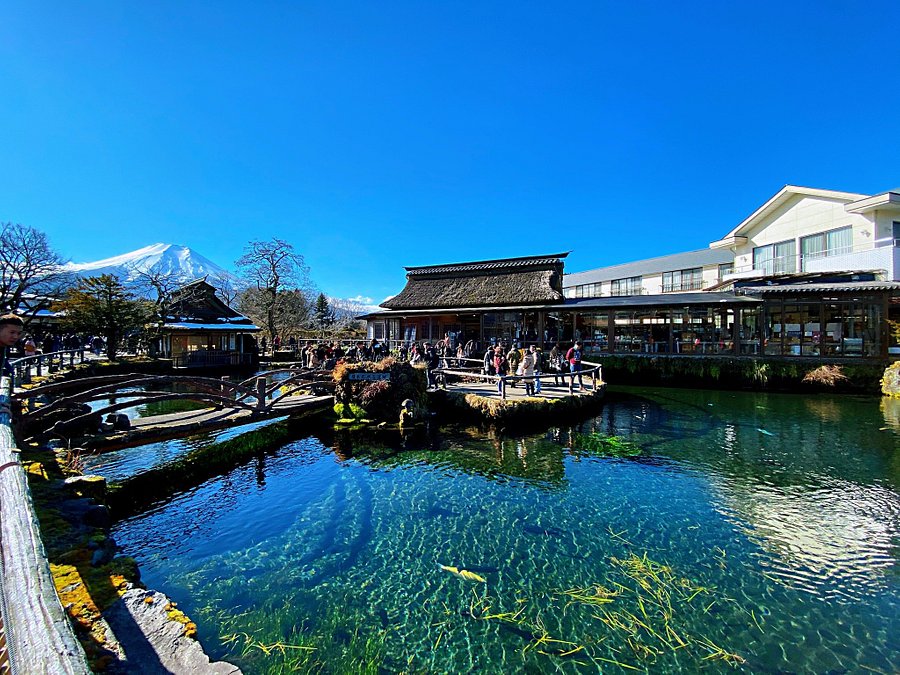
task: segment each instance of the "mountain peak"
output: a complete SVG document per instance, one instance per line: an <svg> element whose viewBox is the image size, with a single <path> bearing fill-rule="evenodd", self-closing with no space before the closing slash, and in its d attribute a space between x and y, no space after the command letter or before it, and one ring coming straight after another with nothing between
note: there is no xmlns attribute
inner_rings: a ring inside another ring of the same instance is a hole
<svg viewBox="0 0 900 675"><path fill-rule="evenodd" d="M98 276L104 274L112 274L124 282L131 281L143 274L151 273L161 273L173 276L176 280L185 283L206 277L214 278L234 278L232 274L207 258L185 246L174 244L156 243L131 252L92 262L66 264L66 269L80 276Z"/></svg>

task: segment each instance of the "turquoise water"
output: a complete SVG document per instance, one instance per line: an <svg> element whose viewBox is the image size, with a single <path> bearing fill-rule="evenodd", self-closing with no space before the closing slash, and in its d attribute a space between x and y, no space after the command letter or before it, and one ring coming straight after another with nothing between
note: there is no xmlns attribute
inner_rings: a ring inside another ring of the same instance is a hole
<svg viewBox="0 0 900 675"><path fill-rule="evenodd" d="M166 592L198 623L200 639L212 657L237 663L244 671L465 673L550 672L685 672L738 670L765 673L897 672L900 626L900 581L898 569L900 411L880 399L697 391L617 389L596 417L573 427L523 435L450 427L406 438L317 432L185 493L150 512L118 524L113 534L126 553L138 559L146 585ZM589 439L617 436L642 449L637 457L605 457ZM468 580L439 565L470 570Z"/></svg>

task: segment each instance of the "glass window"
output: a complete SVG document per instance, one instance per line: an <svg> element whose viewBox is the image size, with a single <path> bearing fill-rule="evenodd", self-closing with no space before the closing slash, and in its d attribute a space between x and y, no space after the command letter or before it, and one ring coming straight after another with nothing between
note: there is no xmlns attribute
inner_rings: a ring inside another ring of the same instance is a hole
<svg viewBox="0 0 900 675"><path fill-rule="evenodd" d="M801 256L803 261L850 253L852 249L852 229L850 226L808 236L801 239Z"/></svg>
<svg viewBox="0 0 900 675"><path fill-rule="evenodd" d="M611 281L611 295L616 296L624 296L641 294L642 288L642 276L628 278L615 280Z"/></svg>
<svg viewBox="0 0 900 675"><path fill-rule="evenodd" d="M728 262L730 263L719 264L718 269L718 278L720 281L724 279L724 277L733 273L734 271L734 262Z"/></svg>
<svg viewBox="0 0 900 675"><path fill-rule="evenodd" d="M692 268L688 269L663 273L663 292L671 292L697 290L702 290L702 268Z"/></svg>
<svg viewBox="0 0 900 675"><path fill-rule="evenodd" d="M796 240L788 240L783 242L753 248L753 269L767 275L796 272Z"/></svg>

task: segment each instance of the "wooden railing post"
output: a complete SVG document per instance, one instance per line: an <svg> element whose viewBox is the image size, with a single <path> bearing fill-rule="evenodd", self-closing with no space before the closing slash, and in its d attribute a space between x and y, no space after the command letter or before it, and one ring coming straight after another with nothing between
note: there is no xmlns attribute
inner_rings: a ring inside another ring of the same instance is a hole
<svg viewBox="0 0 900 675"><path fill-rule="evenodd" d="M257 409L259 412L263 412L266 407L266 398L265 394L266 388L266 377L259 377L256 381L256 387Z"/></svg>
<svg viewBox="0 0 900 675"><path fill-rule="evenodd" d="M592 371L592 388L596 393L597 387L597 380L598 368L594 368Z"/></svg>
<svg viewBox="0 0 900 675"><path fill-rule="evenodd" d="M506 400L506 376L501 376L500 382L500 386L501 400Z"/></svg>
<svg viewBox="0 0 900 675"><path fill-rule="evenodd" d="M37 362L37 375L39 378L42 374L42 366L44 358L43 354L38 357Z"/></svg>

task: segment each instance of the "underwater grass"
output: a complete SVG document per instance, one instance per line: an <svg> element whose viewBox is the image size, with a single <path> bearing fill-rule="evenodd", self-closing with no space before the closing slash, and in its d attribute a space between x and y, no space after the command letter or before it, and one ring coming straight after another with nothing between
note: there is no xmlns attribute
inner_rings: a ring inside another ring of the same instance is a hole
<svg viewBox="0 0 900 675"><path fill-rule="evenodd" d="M596 432L586 434L576 434L573 441L573 448L587 451L597 455L611 457L635 457L640 455L642 451L638 445L619 436L605 436Z"/></svg>

